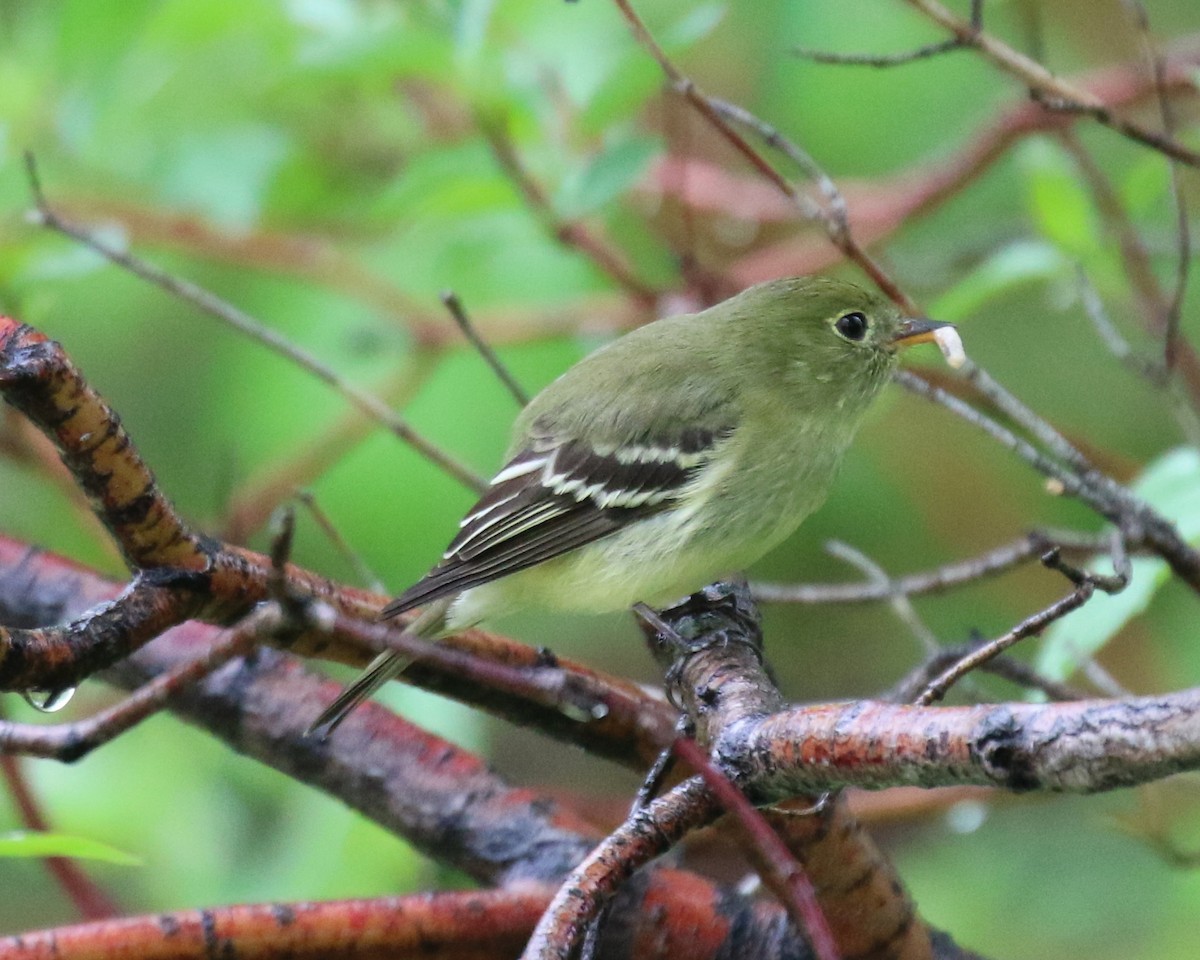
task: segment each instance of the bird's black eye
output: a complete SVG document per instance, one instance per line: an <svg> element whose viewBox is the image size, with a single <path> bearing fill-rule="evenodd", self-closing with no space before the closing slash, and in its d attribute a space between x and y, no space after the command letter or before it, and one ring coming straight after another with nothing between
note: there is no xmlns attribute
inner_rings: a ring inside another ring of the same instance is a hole
<svg viewBox="0 0 1200 960"><path fill-rule="evenodd" d="M863 340L866 335L868 327L868 319L862 313L854 312L842 316L835 322L835 330L848 340L857 342Z"/></svg>

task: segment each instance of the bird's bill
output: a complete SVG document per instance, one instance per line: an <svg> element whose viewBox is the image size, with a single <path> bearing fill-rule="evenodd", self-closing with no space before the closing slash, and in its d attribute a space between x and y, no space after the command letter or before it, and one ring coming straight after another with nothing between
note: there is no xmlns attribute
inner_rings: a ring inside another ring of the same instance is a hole
<svg viewBox="0 0 1200 960"><path fill-rule="evenodd" d="M961 340L956 329L952 324L924 319L907 318L903 320L891 341L893 345L906 347L912 345L931 342L936 343L948 364L955 369L961 368L967 360Z"/></svg>
<svg viewBox="0 0 1200 960"><path fill-rule="evenodd" d="M953 329L953 324L920 318L906 318L900 324L891 341L896 346L907 347L919 344L937 342L938 338L937 331L948 328Z"/></svg>

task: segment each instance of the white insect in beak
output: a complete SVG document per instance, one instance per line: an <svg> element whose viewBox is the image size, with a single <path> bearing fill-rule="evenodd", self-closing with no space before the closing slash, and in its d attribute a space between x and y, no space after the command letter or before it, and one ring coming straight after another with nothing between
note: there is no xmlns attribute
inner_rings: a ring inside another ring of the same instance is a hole
<svg viewBox="0 0 1200 960"><path fill-rule="evenodd" d="M965 364L967 359L959 333L953 326L944 326L933 331L933 338L949 366L955 369L959 369Z"/></svg>

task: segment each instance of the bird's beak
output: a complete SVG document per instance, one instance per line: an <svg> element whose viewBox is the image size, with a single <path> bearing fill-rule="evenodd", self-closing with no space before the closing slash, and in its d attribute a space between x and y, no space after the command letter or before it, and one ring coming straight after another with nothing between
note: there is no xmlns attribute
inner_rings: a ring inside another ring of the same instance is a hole
<svg viewBox="0 0 1200 960"><path fill-rule="evenodd" d="M893 345L899 347L906 347L924 343L937 342L937 331L946 328L953 328L953 324L921 318L905 318L900 324L895 334L890 340Z"/></svg>

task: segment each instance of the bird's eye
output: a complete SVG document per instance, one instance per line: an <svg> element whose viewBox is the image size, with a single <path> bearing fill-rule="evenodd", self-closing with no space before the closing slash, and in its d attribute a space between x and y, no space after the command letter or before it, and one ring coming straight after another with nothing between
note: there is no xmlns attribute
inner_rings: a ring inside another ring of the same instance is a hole
<svg viewBox="0 0 1200 960"><path fill-rule="evenodd" d="M853 312L842 316L835 322L835 328L839 334L848 340L857 342L863 340L866 335L868 327L868 319L862 313Z"/></svg>

